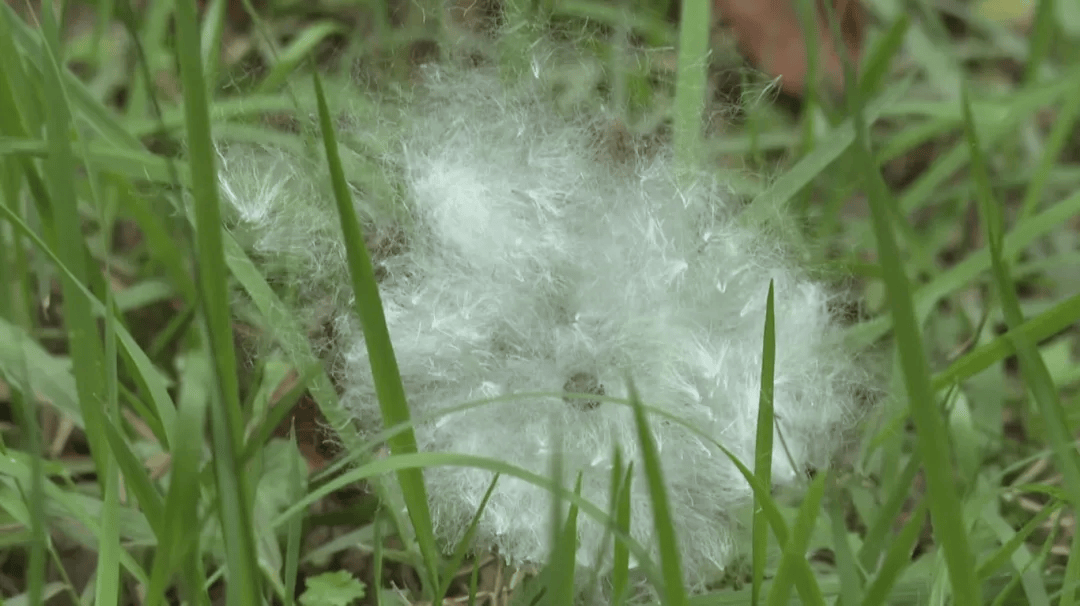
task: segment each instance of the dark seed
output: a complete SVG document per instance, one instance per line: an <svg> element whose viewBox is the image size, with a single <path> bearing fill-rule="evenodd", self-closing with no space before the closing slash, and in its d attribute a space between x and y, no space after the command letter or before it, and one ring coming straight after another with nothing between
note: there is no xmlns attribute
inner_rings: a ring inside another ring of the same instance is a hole
<svg viewBox="0 0 1080 606"><path fill-rule="evenodd" d="M568 379L563 387L563 391L569 394L589 394L601 396L605 395L605 389L594 374L583 372L577 372ZM568 395L563 397L564 401L569 404L584 410L592 410L600 405L600 401L596 400L585 400L578 397L571 397Z"/></svg>

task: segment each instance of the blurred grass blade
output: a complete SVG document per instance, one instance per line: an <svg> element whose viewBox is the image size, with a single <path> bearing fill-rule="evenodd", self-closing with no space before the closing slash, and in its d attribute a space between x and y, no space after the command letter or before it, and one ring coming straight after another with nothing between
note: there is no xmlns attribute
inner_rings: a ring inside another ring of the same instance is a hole
<svg viewBox="0 0 1080 606"><path fill-rule="evenodd" d="M1033 23L1028 37L1029 49L1027 61L1024 67L1023 82L1028 83L1035 83L1044 62L1050 51L1057 27L1054 11L1054 5L1062 0L1038 0L1034 13Z"/></svg>
<svg viewBox="0 0 1080 606"><path fill-rule="evenodd" d="M140 509L157 537L161 538L165 533L164 500L154 485L142 464L131 450L125 438L115 426L111 420L105 419L105 432L113 454L124 476L126 490L130 491L137 501Z"/></svg>
<svg viewBox="0 0 1080 606"><path fill-rule="evenodd" d="M955 484L947 428L939 410L931 382L929 368L922 342L920 326L916 318L910 285L893 232L890 206L895 206L878 171L869 143L868 124L860 106L854 109L860 152L854 155L861 164L867 179L867 198L870 205L879 258L883 269L899 359L912 417L916 428L918 452L926 473L928 494L936 538L944 551L955 602L959 604L981 604L981 590L975 576L974 563L960 501Z"/></svg>
<svg viewBox="0 0 1080 606"><path fill-rule="evenodd" d="M980 346L959 358L934 377L933 386L935 390L939 390L974 376L983 370L1015 353L1014 343L1021 341L1036 343L1055 335L1080 320L1080 293L1077 293L1038 315L1011 329L991 341Z"/></svg>
<svg viewBox="0 0 1080 606"><path fill-rule="evenodd" d="M699 169L702 161L703 141L702 122L706 88L706 70L708 66L709 38L711 19L711 0L685 0L682 4L679 33L676 84L673 123L673 143L676 155L677 170L686 171L690 174Z"/></svg>
<svg viewBox="0 0 1080 606"><path fill-rule="evenodd" d="M1056 456L1058 468L1064 476L1063 487L1073 506L1080 506L1080 459L1075 448L1073 435L1056 386L1037 348L1017 334L1012 339L1026 387L1031 394L1041 415L1051 448ZM965 89L962 99L966 134L972 159L972 174L991 259L993 281L998 294L1007 326L1014 330L1025 322L1016 291L1016 285L1012 280L1003 254L1004 222L1000 206L994 199L982 150ZM1073 536L1073 547L1066 565L1064 582L1067 586L1080 580L1080 532ZM1076 598L1076 591L1064 591L1059 606L1072 606Z"/></svg>
<svg viewBox="0 0 1080 606"><path fill-rule="evenodd" d="M992 273L1007 325L1013 335L1010 339L1019 360L1023 377L1044 419L1051 446L1058 458L1058 464L1065 477L1064 488L1074 505L1080 505L1080 459L1076 452L1066 416L1056 387L1037 349L1016 329L1024 324L1024 319L1016 293L1016 285L1011 279L1003 253L1004 229L1001 208L994 199L979 141L971 115L965 91L964 104L965 130L971 147L973 176L990 252Z"/></svg>
<svg viewBox="0 0 1080 606"><path fill-rule="evenodd" d="M316 73L313 77L319 112L321 130L347 255L355 301L356 312L362 326L377 395L385 426L389 427L408 422L411 417L386 322L372 264L364 243L355 210L338 155L338 148L321 81ZM438 569L439 555L435 543L427 496L421 470L406 469L398 472L398 479L420 549L428 569L426 581L429 593L439 588ZM396 455L418 452L414 432L410 428L389 439L390 451Z"/></svg>
<svg viewBox="0 0 1080 606"><path fill-rule="evenodd" d="M779 606L789 603L790 589L799 576L799 570L805 562L810 541L821 507L827 472L822 471L812 481L800 507L789 539L784 546L781 562L768 595L768 606ZM825 602L815 576L809 575L809 586L799 585L799 597L802 604L818 606L824 606Z"/></svg>
<svg viewBox="0 0 1080 606"><path fill-rule="evenodd" d="M970 254L960 262L943 271L915 292L915 307L918 319L928 317L940 300L956 290L965 283L977 279L981 273L990 268L991 262L988 249L980 249ZM1080 192L1069 196L1034 216L1015 225L1004 238L1003 253L1005 257L1016 254L1056 229L1080 212ZM885 315L853 326L848 332L852 339L856 342L869 344L885 335L891 329L892 315Z"/></svg>
<svg viewBox="0 0 1080 606"><path fill-rule="evenodd" d="M1076 124L1080 114L1080 78L1076 87L1066 95L1061 108L1055 115L1054 122L1038 163L1030 180L1021 203L1020 218L1022 220L1034 214L1042 200L1051 173L1058 166L1062 152L1066 145L1075 140Z"/></svg>
<svg viewBox="0 0 1080 606"><path fill-rule="evenodd" d="M202 440L179 440L171 449L171 473L164 505L165 534L159 537L159 546L155 554L150 584L147 593L147 606L157 606L164 603L168 584L174 571L183 564L200 555L196 548L200 538L198 532L192 536L191 529L199 528L199 508L203 499L200 481L204 448ZM210 361L199 353L190 353L179 358L180 378L179 406L174 428L176 435L204 435L208 407L210 403L213 371ZM204 592L197 568L184 565L182 579L186 597L192 599Z"/></svg>
<svg viewBox="0 0 1080 606"><path fill-rule="evenodd" d="M767 298L763 343L760 385L755 448L755 463L754 472L762 486L771 486L773 442L775 424L773 407L775 354L776 341L774 303L774 282L770 280ZM752 525L752 604L759 604L767 559L768 537L768 523L762 510L757 506L755 497Z"/></svg>
<svg viewBox="0 0 1080 606"><path fill-rule="evenodd" d="M579 509L572 500L568 509L565 522L561 524L561 532L546 568L548 575L545 580L548 590L546 594L545 601L553 606L564 604L573 604L575 595L575 574L577 566L578 526ZM582 486L582 474L578 473L574 489L574 495L580 499Z"/></svg>
<svg viewBox="0 0 1080 606"><path fill-rule="evenodd" d="M912 552L923 530L927 507L926 501L923 500L909 518L893 541L886 553L876 576L867 589L865 597L863 602L864 606L874 606L888 604L894 585L911 561Z"/></svg>
<svg viewBox="0 0 1080 606"><path fill-rule="evenodd" d="M830 498L827 508L832 536L832 548L835 554L837 574L840 580L840 592L837 606L852 606L861 603L864 587L862 573L848 538L849 533L847 521L845 517L844 503L835 498Z"/></svg>
<svg viewBox="0 0 1080 606"><path fill-rule="evenodd" d="M629 400L633 409L642 459L642 464L652 504L655 534L660 556L663 584L660 590L665 606L684 606L688 603L686 589L683 584L683 576L680 551L669 504L658 451L650 428L647 421L644 408L634 384L629 381Z"/></svg>
<svg viewBox="0 0 1080 606"><path fill-rule="evenodd" d="M293 606L299 567L300 554L303 531L305 510L301 510L287 525L286 532L287 536L283 572L285 587L284 596L285 606ZM307 486L305 470L300 466L303 459L296 440L295 424L290 429L289 441L295 456L288 456L289 466L288 472L290 500L294 502L302 498Z"/></svg>
<svg viewBox="0 0 1080 606"><path fill-rule="evenodd" d="M1032 606L1050 606L1051 602L1047 584L1047 576L1044 572L1045 559L1034 556L1028 545L1022 544L1010 550L1009 557L1014 571L1028 603ZM1017 533L1011 522L1004 520L992 506L983 508L981 520L984 525L990 528L998 540L1005 545L1010 544ZM1048 508L1057 509L1054 503L1049 503Z"/></svg>
<svg viewBox="0 0 1080 606"><path fill-rule="evenodd" d="M45 112L48 148L49 152L44 164L51 209L51 221L59 259L71 270L71 274L64 273L61 278L63 297L63 318L69 341L68 346L87 438L97 471L99 484L104 491L109 463L109 452L103 429L103 421L107 395L105 363L97 325L90 307L83 303L79 291L81 285L91 284L89 272L97 266L89 264L80 218L79 203L72 176L80 171L76 162L70 138L72 121L62 80L59 29L51 5L42 11L43 34L46 39L47 60L43 66L43 90L46 96Z"/></svg>
<svg viewBox="0 0 1080 606"><path fill-rule="evenodd" d="M857 131L850 117L814 143L814 153L806 155L774 180L765 191L755 197L747 210L743 214L751 218L762 217L772 217L810 183L819 177L825 169L847 151L855 140ZM910 86L910 80L906 80L891 87L876 99L866 111L868 121L875 121L883 110L891 106L898 101Z"/></svg>
<svg viewBox="0 0 1080 606"><path fill-rule="evenodd" d="M115 458L110 458L107 464L106 475L104 480L105 490L101 514L102 524L101 533L98 537L97 562L94 578L95 604L120 604L120 585L121 581L119 559L121 549L120 526L120 488L121 476Z"/></svg>
<svg viewBox="0 0 1080 606"><path fill-rule="evenodd" d="M874 95L890 73L890 68L893 63L893 59L901 47L910 26L910 18L905 14L900 14L883 34L874 43L863 63L857 93L864 99L870 98Z"/></svg>
<svg viewBox="0 0 1080 606"><path fill-rule="evenodd" d="M877 516L867 530L863 537L863 543L858 553L858 558L863 568L867 570L872 570L876 568L881 554L886 548L895 521L900 515L911 494L911 487L914 483L919 470L920 458L912 456L905 465L903 471L894 479L886 499L877 512Z"/></svg>
<svg viewBox="0 0 1080 606"><path fill-rule="evenodd" d="M1008 540L1002 544L1000 548L981 563L978 568L978 575L981 580L985 580L1007 563L1016 551L1024 547L1026 543L1036 531L1045 527L1044 522L1061 510L1063 503L1059 501L1054 501L1044 506L1018 530L1014 531Z"/></svg>
<svg viewBox="0 0 1080 606"><path fill-rule="evenodd" d="M208 91L214 91L218 78L219 66L222 49L222 39L227 13L228 3L224 0L211 0L204 10L204 19L201 34L200 48L206 86Z"/></svg>
<svg viewBox="0 0 1080 606"><path fill-rule="evenodd" d="M259 84L257 92L262 93L271 93L281 87L302 62L307 59L316 48L332 36L342 32L342 25L331 21L324 21L314 23L308 26L280 52L268 74Z"/></svg>
<svg viewBox="0 0 1080 606"><path fill-rule="evenodd" d="M623 473L620 455L617 450L615 459L619 464L614 466L613 479L617 482L613 487L613 510L615 528L624 535L630 535L631 529L631 505L634 462L630 460ZM616 605L622 605L628 597L629 585L630 551L625 543L616 538L613 547L613 568L611 580L612 588L612 603Z"/></svg>

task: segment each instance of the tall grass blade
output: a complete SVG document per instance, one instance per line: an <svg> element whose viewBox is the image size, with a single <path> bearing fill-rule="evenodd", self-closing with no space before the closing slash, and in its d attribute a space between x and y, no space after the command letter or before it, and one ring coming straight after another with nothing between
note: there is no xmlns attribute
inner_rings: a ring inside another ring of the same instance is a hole
<svg viewBox="0 0 1080 606"><path fill-rule="evenodd" d="M1017 335L1012 339L1026 387L1035 401L1044 421L1050 445L1056 456L1057 466L1064 476L1063 487L1073 506L1080 505L1080 457L1075 448L1073 435L1056 386L1037 348L1030 342ZM1000 206L994 199L985 161L965 89L962 99L966 134L972 159L972 174L991 259L992 276L1006 322L1011 330L1024 324L1024 318L1003 251L1004 223ZM1074 545L1067 562L1064 583L1080 581L1080 554L1076 550L1080 545L1080 535L1074 535ZM1059 605L1071 606L1076 600L1076 591L1064 591Z"/></svg>
<svg viewBox="0 0 1080 606"><path fill-rule="evenodd" d="M188 565L193 557L198 559L200 555L197 549L200 537L191 535L190 529L200 528L199 509L203 498L200 480L204 448L202 442L188 439L176 441L171 450L171 471L168 489L164 502L164 532L159 538L147 593L147 606L156 606L164 603L166 590L176 569L182 567L182 586L188 599L194 601L205 592L199 568ZM192 352L180 358L181 366L179 402L174 431L177 436L203 435L211 399L213 374L212 365L205 356Z"/></svg>
<svg viewBox="0 0 1080 606"><path fill-rule="evenodd" d="M900 365L913 421L916 428L918 452L926 473L931 513L934 523L935 535L944 552L955 602L965 604L981 604L981 589L975 577L974 563L960 501L955 484L947 429L932 388L929 368L913 303L911 289L894 235L890 207L895 207L876 165L869 144L868 125L861 106L854 109L859 145L862 153L855 154L867 178L867 198L870 205L879 258L882 266Z"/></svg>
<svg viewBox="0 0 1080 606"><path fill-rule="evenodd" d="M630 461L627 465L624 473L619 452L617 450L615 460L618 464L613 467L613 510L615 529L621 533L628 536L631 530L631 500L634 463ZM628 597L629 583L630 552L625 542L615 539L613 547L613 568L611 581L612 593L612 604L622 605Z"/></svg>
<svg viewBox="0 0 1080 606"><path fill-rule="evenodd" d="M461 540L451 556L442 576L442 583L436 595L435 603L441 602L445 597L452 582L454 573L460 568L467 554L473 546L473 542L479 522L489 500L494 491L500 476L496 473L493 477L492 481L485 493Z"/></svg>
<svg viewBox="0 0 1080 606"><path fill-rule="evenodd" d="M886 553L877 575L868 587L863 602L864 606L884 605L889 603L889 597L896 582L910 562L912 551L923 529L927 508L924 500L916 509L893 541Z"/></svg>
<svg viewBox="0 0 1080 606"><path fill-rule="evenodd" d="M285 586L284 599L285 606L293 606L299 567L300 554L305 512L302 510L287 523L285 558L282 571ZM293 502L302 498L306 488L306 480L305 473L299 463L304 459L300 454L296 440L295 425L290 429L290 445L296 451L294 456L288 456L289 466L288 470L290 495Z"/></svg>
<svg viewBox="0 0 1080 606"><path fill-rule="evenodd" d="M1064 98L1061 109L1055 114L1055 119L1038 163L1030 179L1021 204L1020 216L1021 220L1034 214L1042 200L1051 173L1058 166L1062 152L1066 145L1074 140L1077 120L1080 119L1080 80L1076 87Z"/></svg>
<svg viewBox="0 0 1080 606"><path fill-rule="evenodd" d="M370 257L366 249L339 157L337 144L321 81L316 73L313 77L319 112L320 124L330 176L339 214L355 298L356 312L362 326L377 395L385 426L389 427L408 422L411 417L391 341ZM409 514L421 553L427 566L428 592L435 592L439 586L438 577L439 555L436 548L425 486L421 470L413 469L400 470L397 477ZM410 428L388 439L392 454L399 455L418 452L414 432Z"/></svg>
<svg viewBox="0 0 1080 606"><path fill-rule="evenodd" d="M774 282L770 280L767 299L763 341L759 402L756 433L754 473L763 486L771 486L773 442L775 427L773 403L776 336L775 331L774 292ZM762 510L757 506L756 497L752 520L752 596L751 600L754 605L759 603L767 560L768 538L768 522Z"/></svg>
<svg viewBox="0 0 1080 606"><path fill-rule="evenodd" d="M258 478L248 478L240 466L245 424L240 403L236 355L231 324L231 313L222 233L222 221L207 99L207 85L203 75L200 39L195 0L176 0L177 55L185 97L184 109L191 174L195 221L198 282L206 334L215 370L213 377L216 390L210 412L218 511L224 537L228 575L227 594L230 603L258 605L261 601L260 576L252 522L252 482Z"/></svg>
<svg viewBox="0 0 1080 606"><path fill-rule="evenodd" d="M830 502L827 506L832 537L832 548L835 555L837 574L840 580L840 592L837 606L852 606L861 603L864 588L863 577L848 538L848 527L843 503L834 498L830 498Z"/></svg>
<svg viewBox="0 0 1080 606"><path fill-rule="evenodd" d="M548 576L546 582L548 590L545 597L547 603L556 606L564 604L573 604L575 595L575 574L577 565L578 527L579 508L571 501L566 517L565 523L561 524L561 531L547 567ZM582 485L582 474L578 473L574 489L574 495L580 499Z"/></svg>
<svg viewBox="0 0 1080 606"><path fill-rule="evenodd" d="M708 64L708 48L711 19L711 0L686 0L682 4L679 32L676 85L673 121L673 133L677 167L681 171L694 171L698 169L702 160L703 142L702 122L705 99L706 81L706 71Z"/></svg>
<svg viewBox="0 0 1080 606"><path fill-rule="evenodd" d="M920 458L912 456L905 465L903 469L892 484L886 498L876 513L876 517L867 530L863 538L863 543L858 553L858 558L863 568L873 570L877 565L882 552L887 548L888 539L896 520L910 496L910 488L913 484L919 471Z"/></svg>
<svg viewBox="0 0 1080 606"><path fill-rule="evenodd" d="M797 514L789 540L784 544L781 562L769 591L767 603L771 606L779 606L788 603L792 585L800 582L800 571L805 563L808 547L821 506L827 474L823 470L811 483ZM803 580L799 587L799 596L802 604L824 606L825 602L815 576L811 575Z"/></svg>
<svg viewBox="0 0 1080 606"><path fill-rule="evenodd" d="M96 266L89 263L80 219L81 215L73 176L79 172L70 138L72 119L63 82L61 63L62 59L58 25L51 6L41 9L43 32L46 42L42 85L46 98L45 111L48 151L44 166L51 206L48 221L53 231L58 258L73 272L61 277L64 321L69 341L68 345L84 423L84 430L98 474L99 485L104 491L109 463L108 448L103 429L104 415L107 395L105 363L97 325L90 307L82 303L79 286L92 283L90 274Z"/></svg>
<svg viewBox="0 0 1080 606"><path fill-rule="evenodd" d="M683 576L680 558L680 553L660 462L659 454L646 418L645 411L636 388L631 381L629 385L629 400L633 408L639 443L642 455L642 462L653 511L655 534L659 550L663 584L661 592L665 606L684 606L688 603L686 589L683 584Z"/></svg>

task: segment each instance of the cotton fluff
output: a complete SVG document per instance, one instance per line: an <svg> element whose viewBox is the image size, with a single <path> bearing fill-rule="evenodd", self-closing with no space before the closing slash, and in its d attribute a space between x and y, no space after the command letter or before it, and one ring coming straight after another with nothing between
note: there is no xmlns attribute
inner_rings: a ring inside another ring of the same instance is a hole
<svg viewBox="0 0 1080 606"><path fill-rule="evenodd" d="M606 120L592 111L557 111L531 74L512 86L484 69L430 68L410 99L383 111L400 125L400 138L380 163L388 180L398 184L405 215L403 243L380 257L382 302L413 418L427 418L415 430L420 449L492 457L541 475L550 473L552 455L559 449L568 487L582 474L582 496L606 510L615 447L631 460L640 456L632 409L606 398L626 399L630 376L644 402L679 418L721 444L752 468L767 292L774 282L776 325L774 483L797 483L807 468L828 466L841 435L854 422L865 378L839 339L830 293L797 266L768 227L748 227L722 184L705 175L693 180L677 180L669 150L659 149L618 162L596 142ZM681 425L654 415L651 424L665 477L688 580L699 585L721 571L737 551L732 513L751 502L752 492L731 461L708 440ZM237 211L233 226L262 258L289 258L300 278L347 284L340 243L327 227L335 221L333 201L318 184L321 170L278 165L276 155L262 186L243 189L231 182L239 174L225 163L222 191ZM505 475L500 479L478 525L477 546L496 550L513 563L543 563L549 550L552 496L543 489ZM331 360L347 404L364 430L377 431L380 417L362 332L346 296L330 295L336 306ZM450 545L461 539L493 475L478 469L444 467L425 470L436 533ZM644 476L638 475L632 496L632 536L653 549L651 505ZM579 522L579 563L593 562L603 549L604 527L583 516ZM515 394L532 394L448 414L438 413L466 402ZM596 400L564 398L566 391L591 392Z"/></svg>

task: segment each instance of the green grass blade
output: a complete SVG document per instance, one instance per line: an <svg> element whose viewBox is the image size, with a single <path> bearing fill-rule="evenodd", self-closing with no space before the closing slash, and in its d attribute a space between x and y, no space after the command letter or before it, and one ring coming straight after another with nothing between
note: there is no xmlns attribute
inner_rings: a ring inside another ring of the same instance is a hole
<svg viewBox="0 0 1080 606"><path fill-rule="evenodd" d="M876 167L869 146L868 125L859 107L855 116L862 154L856 154L868 179L868 196L880 262L885 274L885 283L898 353L912 418L916 427L918 451L926 472L931 513L938 543L944 550L955 603L981 604L981 589L977 582L960 501L953 478L953 468L946 425L937 406L921 335L920 325L917 321L910 286L894 236L889 207L894 204Z"/></svg>
<svg viewBox="0 0 1080 606"><path fill-rule="evenodd" d="M858 85L858 92L864 99L869 98L880 88L886 77L890 73L889 69L896 54L900 50L911 23L910 18L905 14L901 14L892 23L880 38L875 41L873 46L868 52L863 64Z"/></svg>
<svg viewBox="0 0 1080 606"><path fill-rule="evenodd" d="M1029 83L1035 82L1051 47L1055 33L1056 27L1054 11L1054 5L1061 0L1039 0L1035 9L1031 33L1028 39L1029 47L1028 60L1024 67L1024 82Z"/></svg>
<svg viewBox="0 0 1080 606"><path fill-rule="evenodd" d="M861 603L864 589L863 576L860 570L859 565L848 539L848 529L842 504L831 498L827 508L832 536L832 548L835 554L837 574L840 580L840 598L837 603L838 606L849 606Z"/></svg>
<svg viewBox="0 0 1080 606"><path fill-rule="evenodd" d="M215 90L219 72L219 66L222 49L222 35L226 19L228 4L225 0L211 0L204 10L204 18L202 26L200 47L204 78L207 90L211 92Z"/></svg>
<svg viewBox="0 0 1080 606"><path fill-rule="evenodd" d="M328 21L314 23L305 28L276 58L273 66L267 75L259 84L257 92L262 93L270 93L281 87L302 62L306 60L316 49L319 45L325 42L329 37L342 32L342 26L337 23Z"/></svg>
<svg viewBox="0 0 1080 606"><path fill-rule="evenodd" d="M177 0L176 7L177 56L185 95L184 111L186 122L188 155L190 159L196 233L198 280L206 334L214 363L216 392L210 413L220 522L223 530L229 579L227 590L229 603L257 605L261 603L260 577L252 523L252 488L248 482L258 478L248 478L238 464L243 446L243 413L240 405L236 355L231 324L231 313L222 233L222 220L207 100L207 87L202 71L202 58L195 0Z"/></svg>
<svg viewBox="0 0 1080 606"><path fill-rule="evenodd" d="M499 479L499 474L495 474L467 528L461 540L448 561L436 599L434 603L439 603L445 598L452 582L454 573L460 568L467 554L473 547L473 540L482 515Z"/></svg>
<svg viewBox="0 0 1080 606"><path fill-rule="evenodd" d="M825 602L815 576L799 573L805 569L806 553L821 506L827 475L824 471L817 475L811 483L797 514L790 538L784 546L781 562L769 591L767 603L771 606L779 606L788 603L792 584L797 587L802 604L824 606Z"/></svg>
<svg viewBox="0 0 1080 606"><path fill-rule="evenodd" d="M385 426L392 426L409 422L410 414L388 331L372 264L364 243L357 217L341 165L335 136L321 81L315 73L314 84L318 104L321 130L346 249L355 300L356 311L363 329L376 391ZM397 476L421 552L428 569L428 590L434 592L438 586L438 554L435 543L423 474L418 470L402 470ZM410 428L388 440L391 452L398 455L417 452L414 432Z"/></svg>
<svg viewBox="0 0 1080 606"><path fill-rule="evenodd" d="M702 122L705 99L706 74L711 13L710 8L712 3L708 0L686 0L682 6L679 33L676 86L673 121L673 134L677 165L681 171L694 171L698 169L702 160L703 142Z"/></svg>
<svg viewBox="0 0 1080 606"><path fill-rule="evenodd" d="M576 495L570 490L554 481L547 475L534 473L496 459L461 454L420 452L402 455L393 455L366 463L343 473L315 489L310 490L308 494L279 515L271 525L277 529L285 524L290 516L345 486L405 469L419 469L442 466L463 467L485 470L505 476L517 478L543 489L577 506L580 512L603 525L612 525L609 515L598 506ZM653 564L649 552L630 536L613 531L615 536L625 541L632 554L645 574L656 581L657 587L661 585L660 573ZM778 510L772 509L782 523Z"/></svg>
<svg viewBox="0 0 1080 606"><path fill-rule="evenodd" d="M673 523L664 480L656 445L645 415L645 411L635 387L631 381L629 399L633 408L635 421L642 458L643 467L652 505L655 532L659 550L663 582L661 593L665 606L683 606L687 604L687 594L684 586L678 541Z"/></svg>
<svg viewBox="0 0 1080 606"><path fill-rule="evenodd" d="M568 509L565 523L561 524L561 532L546 569L548 576L545 583L547 588L545 600L553 606L563 604L573 604L575 593L575 574L577 565L578 527L579 508L572 501ZM574 495L580 499L582 484L582 476L579 472L574 489Z"/></svg>
<svg viewBox="0 0 1080 606"><path fill-rule="evenodd" d="M1050 445L1056 456L1058 467L1064 476L1063 488L1074 506L1080 504L1080 461L1057 388L1037 348L1030 342L1014 337L1013 342L1026 386L1035 401L1044 421ZM1004 222L1000 206L995 202L979 140L965 90L963 101L966 134L972 157L972 173L991 258L993 281L999 297L1006 322L1010 329L1015 329L1025 322L1003 252ZM1066 566L1065 584L1080 580L1080 554L1071 553ZM1075 592L1065 591L1060 602L1060 606L1071 606L1075 599Z"/></svg>
<svg viewBox="0 0 1080 606"><path fill-rule="evenodd" d="M631 504L633 473L634 465L632 460L622 472L621 456L617 450L615 460L619 463L614 466L613 479L613 506L612 511L616 530L624 535L630 536L631 526ZM629 576L630 552L625 542L615 539L613 549L613 568L611 581L613 604L620 605L625 602L629 588Z"/></svg>
<svg viewBox="0 0 1080 606"><path fill-rule="evenodd" d="M1026 598L1027 602L1031 606L1049 606L1051 602L1049 598L1045 575L1042 568L1043 564L1040 559L1033 556L1027 545L1021 544L1011 550L1009 556ZM1003 518L991 506L983 509L982 521L996 536L999 541L1006 545L1010 544L1016 533L1011 523ZM1057 509L1052 502L1047 508Z"/></svg>
<svg viewBox="0 0 1080 606"><path fill-rule="evenodd" d="M755 449L755 462L754 473L763 486L771 486L772 457L775 426L773 404L776 336L775 331L774 296L774 283L770 279L765 316L761 373ZM752 563L753 571L751 600L754 605L759 604L767 559L768 537L768 523L762 510L755 505L752 522Z"/></svg>
<svg viewBox="0 0 1080 606"><path fill-rule="evenodd" d="M45 110L49 154L44 163L58 258L73 272L62 276L64 323L68 334L70 355L86 434L103 489L109 457L103 429L103 414L107 396L105 363L97 325L90 308L81 302L80 286L91 283L90 273L93 265L89 264L80 219L79 204L72 176L79 171L70 139L72 121L61 76L59 30L51 8L42 11L44 34L47 40L47 57L42 85L47 98Z"/></svg>
<svg viewBox="0 0 1080 606"><path fill-rule="evenodd" d="M923 529L927 510L926 502L923 501L909 518L888 549L876 576L867 589L863 604L865 606L872 606L888 604L888 599L898 579L910 562L912 551Z"/></svg>
<svg viewBox="0 0 1080 606"><path fill-rule="evenodd" d="M983 370L1015 353L1014 343L1018 341L1037 343L1058 333L1080 320L1080 293L1056 303L1053 307L1009 330L1004 334L978 347L957 359L944 370L934 377L933 385L935 390L940 390L977 374Z"/></svg>
<svg viewBox="0 0 1080 606"><path fill-rule="evenodd" d="M104 481L105 489L103 505L101 512L102 525L97 552L98 559L94 578L95 604L120 604L120 573L119 554L121 549L120 540L119 494L120 474L115 457L109 459Z"/></svg>
<svg viewBox="0 0 1080 606"><path fill-rule="evenodd" d="M164 500L154 485L142 464L131 450L125 438L109 418L105 421L105 432L113 454L124 477L126 487L137 500L139 507L156 536L162 537L165 529L164 506Z"/></svg>
<svg viewBox="0 0 1080 606"><path fill-rule="evenodd" d="M984 580L988 578L996 571L1007 563L1016 551L1024 547L1026 543L1036 531L1040 529L1043 523L1062 508L1062 501L1054 501L1041 508L1038 512L1019 529L1014 531L1010 529L1011 536L1003 543L999 549L992 554L979 565L977 572L980 579Z"/></svg>
<svg viewBox="0 0 1080 606"><path fill-rule="evenodd" d="M198 535L191 536L191 529L200 528L198 511L203 498L200 480L204 446L201 441L187 439L176 442L171 449L171 471L169 485L164 502L165 533L159 541L159 547L156 553L147 594L147 606L157 606L164 603L165 591L175 569L190 561L193 551L198 558L197 545ZM213 372L210 362L202 355L189 354L180 358L181 366L179 404L174 433L182 436L203 435L206 423L207 409L210 404ZM189 566L183 566L183 586L189 599L203 593L199 569Z"/></svg>
<svg viewBox="0 0 1080 606"><path fill-rule="evenodd" d="M916 478L919 468L920 459L913 456L908 461L891 486L885 501L877 512L877 516L865 533L862 546L858 553L858 558L863 568L872 570L876 568L882 552L886 549L890 533L897 517L901 514L906 501L910 498L911 488Z"/></svg>
<svg viewBox="0 0 1080 606"><path fill-rule="evenodd" d="M1080 79L1077 85L1066 97L1060 110L1056 113L1054 123L1038 163L1030 180L1021 203L1020 219L1031 216L1036 210L1041 202L1051 172L1057 167L1063 150L1067 144L1074 140L1076 123L1080 115Z"/></svg>
<svg viewBox="0 0 1080 606"><path fill-rule="evenodd" d="M239 402L235 353L232 341L231 321L221 228L222 223L214 153L206 95L206 87L203 77L195 6L191 0L177 0L177 50L185 92L184 110L187 129L188 149L192 175L192 194L195 212L200 295L217 371L221 401L227 412L224 418L229 422L228 437L233 445L242 443L242 415Z"/></svg>
<svg viewBox="0 0 1080 606"><path fill-rule="evenodd" d="M752 212L756 215L773 216L777 208L782 208L810 183L821 175L823 171L849 149L855 140L856 132L854 123L849 119L815 142L814 153L806 155L782 174L763 192L754 198L747 212ZM876 100L866 111L869 121L876 120L883 110L895 103L910 86L910 81L905 81L891 87Z"/></svg>
<svg viewBox="0 0 1080 606"><path fill-rule="evenodd" d="M287 539L283 569L285 589L284 594L284 600L285 606L293 606L298 573L305 510L302 510L287 523ZM299 453L295 433L295 426L290 432L290 443L297 455L288 457L290 466L289 472L290 500L295 501L303 497L306 487L306 474L300 463L303 459Z"/></svg>

